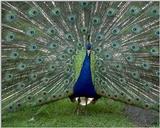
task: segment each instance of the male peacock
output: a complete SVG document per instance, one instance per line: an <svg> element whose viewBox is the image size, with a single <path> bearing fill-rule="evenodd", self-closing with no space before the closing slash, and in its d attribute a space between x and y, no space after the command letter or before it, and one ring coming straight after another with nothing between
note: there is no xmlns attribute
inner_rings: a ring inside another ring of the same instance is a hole
<svg viewBox="0 0 160 128"><path fill-rule="evenodd" d="M146 2L73 2L19 2L3 2L2 3L2 89L2 112L13 111L29 106L41 105L68 97L73 101L78 100L79 104L84 96L86 104L82 103L84 105L94 102L101 97L105 97L132 105L138 106L143 108L159 110L159 79L160 75L159 64L159 39L160 35L159 20L159 2L154 2L150 1Z"/></svg>

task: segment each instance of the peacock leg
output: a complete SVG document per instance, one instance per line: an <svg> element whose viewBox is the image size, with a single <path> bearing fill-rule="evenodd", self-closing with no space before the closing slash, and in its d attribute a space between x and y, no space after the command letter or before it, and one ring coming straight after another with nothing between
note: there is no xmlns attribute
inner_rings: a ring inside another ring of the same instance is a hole
<svg viewBox="0 0 160 128"><path fill-rule="evenodd" d="M75 113L78 115L79 115L80 103L80 97L78 97L78 102L76 108L74 112Z"/></svg>
<svg viewBox="0 0 160 128"><path fill-rule="evenodd" d="M85 103L86 101L85 110L84 111L87 116L87 105L88 99L89 98L85 97Z"/></svg>

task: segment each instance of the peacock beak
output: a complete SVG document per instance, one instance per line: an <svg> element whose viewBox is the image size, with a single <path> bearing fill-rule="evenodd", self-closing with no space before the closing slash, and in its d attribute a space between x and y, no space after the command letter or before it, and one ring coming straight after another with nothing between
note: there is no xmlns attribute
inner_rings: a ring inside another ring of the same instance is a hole
<svg viewBox="0 0 160 128"><path fill-rule="evenodd" d="M87 50L88 57L90 55L91 51L92 50Z"/></svg>

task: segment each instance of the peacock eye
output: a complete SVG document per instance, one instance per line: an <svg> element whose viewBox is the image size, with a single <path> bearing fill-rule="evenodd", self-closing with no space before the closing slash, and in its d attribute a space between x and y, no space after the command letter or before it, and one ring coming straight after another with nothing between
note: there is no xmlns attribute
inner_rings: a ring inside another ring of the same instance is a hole
<svg viewBox="0 0 160 128"><path fill-rule="evenodd" d="M83 2L83 5L86 5L86 2Z"/></svg>
<svg viewBox="0 0 160 128"><path fill-rule="evenodd" d="M32 46L33 49L36 49L36 46Z"/></svg>
<svg viewBox="0 0 160 128"><path fill-rule="evenodd" d="M5 37L6 41L9 42L13 41L15 38L15 34L12 32L8 32Z"/></svg>
<svg viewBox="0 0 160 128"><path fill-rule="evenodd" d="M156 13L157 13L157 10L154 10L151 12Z"/></svg>
<svg viewBox="0 0 160 128"><path fill-rule="evenodd" d="M82 8L86 8L89 4L90 3L86 2L82 1L84 2L80 2L80 4Z"/></svg>
<svg viewBox="0 0 160 128"><path fill-rule="evenodd" d="M64 84L67 85L69 84L69 79L65 79L67 80L64 80Z"/></svg>
<svg viewBox="0 0 160 128"><path fill-rule="evenodd" d="M97 20L96 19L93 20L96 24Z"/></svg>
<svg viewBox="0 0 160 128"><path fill-rule="evenodd" d="M118 32L116 31L118 30L113 30L114 33Z"/></svg>
<svg viewBox="0 0 160 128"><path fill-rule="evenodd" d="M30 31L31 35L35 34L34 33L34 31Z"/></svg>
<svg viewBox="0 0 160 128"><path fill-rule="evenodd" d="M31 18L35 17L39 15L39 12L37 8L30 8L28 11L28 16Z"/></svg>
<svg viewBox="0 0 160 128"><path fill-rule="evenodd" d="M159 15L159 7L157 6L153 6L149 8L148 11L148 15L152 17L160 16Z"/></svg>
<svg viewBox="0 0 160 128"><path fill-rule="evenodd" d="M8 11L10 12L6 14L5 17L7 22L12 22L16 20L17 16L16 12L12 12Z"/></svg>
<svg viewBox="0 0 160 128"><path fill-rule="evenodd" d="M59 14L60 12L58 10L54 13Z"/></svg>
<svg viewBox="0 0 160 128"><path fill-rule="evenodd" d="M68 19L71 23L75 23L74 22L76 18L76 16L74 15L70 15L69 17L68 15Z"/></svg>
<svg viewBox="0 0 160 128"><path fill-rule="evenodd" d="M116 15L116 9L112 8L110 8L108 9L106 15L107 13L107 16L111 17Z"/></svg>
<svg viewBox="0 0 160 128"><path fill-rule="evenodd" d="M113 55L112 54L111 52L106 52L104 57L105 57L106 60L111 60Z"/></svg>
<svg viewBox="0 0 160 128"><path fill-rule="evenodd" d="M157 14L158 16L158 10L155 6L155 8L151 9L151 13L156 16Z"/></svg>
<svg viewBox="0 0 160 128"><path fill-rule="evenodd" d="M13 74L7 73L5 75L5 80L8 81L12 80L13 78Z"/></svg>
<svg viewBox="0 0 160 128"><path fill-rule="evenodd" d="M98 33L96 36L96 40L100 41L104 39L104 36L102 34Z"/></svg>
<svg viewBox="0 0 160 128"><path fill-rule="evenodd" d="M98 25L100 22L100 18L96 16L97 17L93 17L92 22L94 25Z"/></svg>
<svg viewBox="0 0 160 128"><path fill-rule="evenodd" d="M148 66L146 65L148 64L144 64L144 67Z"/></svg>
<svg viewBox="0 0 160 128"><path fill-rule="evenodd" d="M9 106L9 109L13 109L13 107L11 106Z"/></svg>
<svg viewBox="0 0 160 128"><path fill-rule="evenodd" d="M156 47L152 47L150 51L151 55L154 56L158 56L159 52L158 54L158 48Z"/></svg>
<svg viewBox="0 0 160 128"><path fill-rule="evenodd" d="M70 18L73 22L74 18L73 17Z"/></svg>
<svg viewBox="0 0 160 128"><path fill-rule="evenodd" d="M68 71L70 71L69 67L67 70Z"/></svg>
<svg viewBox="0 0 160 128"><path fill-rule="evenodd" d="M86 34L88 30L87 31L87 27L82 27L81 30L82 33L85 34Z"/></svg>
<svg viewBox="0 0 160 128"><path fill-rule="evenodd" d="M128 99L128 102L132 101L130 100L132 99Z"/></svg>
<svg viewBox="0 0 160 128"><path fill-rule="evenodd" d="M142 27L139 25L135 25L133 26L131 31L136 34L141 32L142 31Z"/></svg>
<svg viewBox="0 0 160 128"><path fill-rule="evenodd" d="M14 19L14 16L12 15L11 14L10 19Z"/></svg>
<svg viewBox="0 0 160 128"><path fill-rule="evenodd" d="M52 10L52 14L55 16L60 16L61 13L60 8L56 8Z"/></svg>
<svg viewBox="0 0 160 128"><path fill-rule="evenodd" d="M135 46L132 46L133 49L135 49Z"/></svg>
<svg viewBox="0 0 160 128"><path fill-rule="evenodd" d="M33 10L33 14L36 14L38 12L34 11Z"/></svg>
<svg viewBox="0 0 160 128"><path fill-rule="evenodd" d="M144 106L147 108L150 106L147 104Z"/></svg>
<svg viewBox="0 0 160 128"><path fill-rule="evenodd" d="M133 72L131 74L134 79L139 79L139 72L137 71Z"/></svg>
<svg viewBox="0 0 160 128"><path fill-rule="evenodd" d="M160 37L160 30L158 29L157 29L154 31L156 36L159 37Z"/></svg>
<svg viewBox="0 0 160 128"><path fill-rule="evenodd" d="M19 107L21 107L21 104L19 103L16 105Z"/></svg>
<svg viewBox="0 0 160 128"><path fill-rule="evenodd" d="M135 31L138 29L134 28L132 29Z"/></svg>
<svg viewBox="0 0 160 128"><path fill-rule="evenodd" d="M108 11L109 14L112 14L112 11Z"/></svg>
<svg viewBox="0 0 160 128"><path fill-rule="evenodd" d="M112 34L115 35L119 34L120 33L120 29L118 28L113 28L112 30Z"/></svg>
<svg viewBox="0 0 160 128"><path fill-rule="evenodd" d="M22 89L24 86L24 84L21 84Z"/></svg>
<svg viewBox="0 0 160 128"><path fill-rule="evenodd" d="M158 36L160 33L158 30L156 33Z"/></svg>
<svg viewBox="0 0 160 128"><path fill-rule="evenodd" d="M51 30L51 33L54 33L54 30Z"/></svg>
<svg viewBox="0 0 160 128"><path fill-rule="evenodd" d="M32 28L29 27L26 32L27 35L30 36L34 36L35 34L35 30L36 29Z"/></svg>
<svg viewBox="0 0 160 128"><path fill-rule="evenodd" d="M160 71L156 71L156 76L159 77L160 77Z"/></svg>
<svg viewBox="0 0 160 128"><path fill-rule="evenodd" d="M131 15L131 16L135 16L136 15L140 12L140 8L137 6L131 6L131 9L130 7L129 11Z"/></svg>
<svg viewBox="0 0 160 128"><path fill-rule="evenodd" d="M32 98L29 96L28 99L29 100Z"/></svg>
<svg viewBox="0 0 160 128"><path fill-rule="evenodd" d="M86 32L86 29L81 30L84 32Z"/></svg>
<svg viewBox="0 0 160 128"><path fill-rule="evenodd" d="M42 57L37 57L35 61L37 64L42 64L40 63L44 62L44 58Z"/></svg>
<svg viewBox="0 0 160 128"><path fill-rule="evenodd" d="M13 35L12 36L11 34L10 39L13 39Z"/></svg>
<svg viewBox="0 0 160 128"><path fill-rule="evenodd" d="M114 95L115 98L117 98L117 95Z"/></svg>
<svg viewBox="0 0 160 128"><path fill-rule="evenodd" d="M66 33L66 39L68 40L72 40L73 36L72 38L72 34L68 33L67 35Z"/></svg>

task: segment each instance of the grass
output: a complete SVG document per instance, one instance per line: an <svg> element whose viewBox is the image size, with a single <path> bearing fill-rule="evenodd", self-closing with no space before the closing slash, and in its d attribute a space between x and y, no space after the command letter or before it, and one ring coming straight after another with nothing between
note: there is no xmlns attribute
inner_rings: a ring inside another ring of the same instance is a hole
<svg viewBox="0 0 160 128"><path fill-rule="evenodd" d="M66 100L63 100L52 103L45 105L42 107L34 107L26 109L16 112L3 114L2 117L2 126L5 127L57 127L86 127L84 126L91 127L130 127L135 125L123 114L124 104L110 100L102 99L98 100L96 104L92 104L87 106L87 113L81 113L77 116L74 112L76 105L77 104L71 103L69 99L64 99Z"/></svg>

